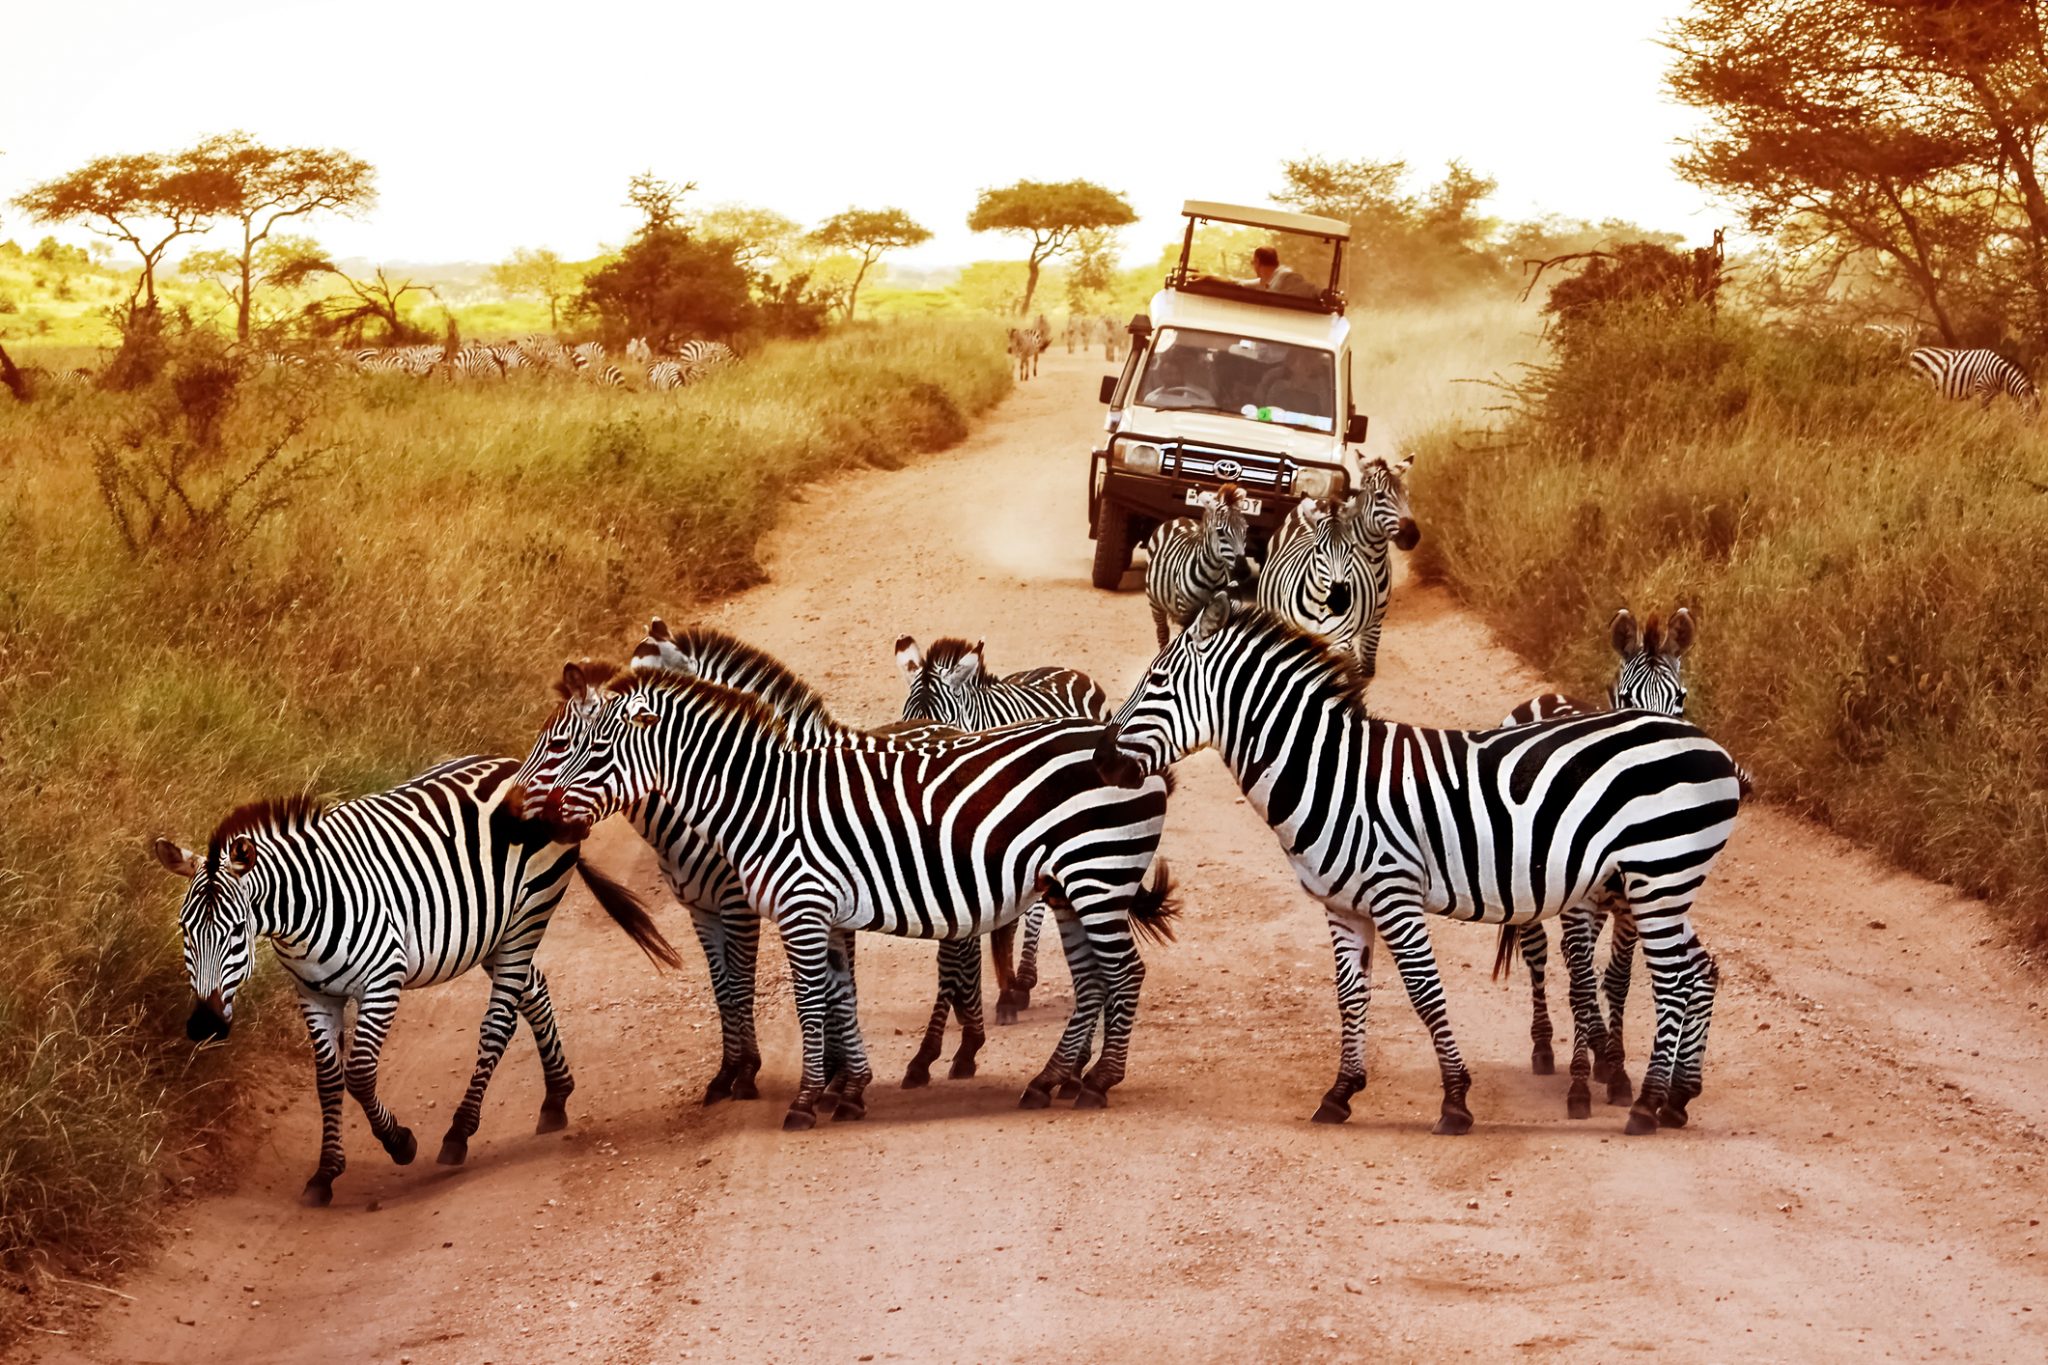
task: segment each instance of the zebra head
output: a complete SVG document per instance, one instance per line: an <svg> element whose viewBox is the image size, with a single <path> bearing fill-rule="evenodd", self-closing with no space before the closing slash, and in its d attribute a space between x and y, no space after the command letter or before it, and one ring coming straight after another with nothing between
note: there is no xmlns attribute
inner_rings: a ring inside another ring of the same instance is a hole
<svg viewBox="0 0 2048 1365"><path fill-rule="evenodd" d="M1244 559L1248 548L1248 523L1241 505L1242 491L1237 484L1225 484L1219 489L1217 499L1203 508L1201 534L1204 551L1214 559L1235 566Z"/></svg>
<svg viewBox="0 0 2048 1365"><path fill-rule="evenodd" d="M1218 667L1215 644L1232 615L1230 596L1224 591L1213 594L1184 630L1161 651L1142 680L1109 723L1118 750L1137 761L1143 775L1161 772L1184 756L1215 742L1217 731L1214 677Z"/></svg>
<svg viewBox="0 0 2048 1365"><path fill-rule="evenodd" d="M1396 549L1412 550L1419 541L1420 531L1412 516L1403 477L1412 465L1412 458L1393 463L1380 456L1363 464L1359 487L1333 512L1336 533L1358 545L1391 540Z"/></svg>
<svg viewBox="0 0 2048 1365"><path fill-rule="evenodd" d="M659 783L658 755L655 750L655 732L662 718L654 703L678 688L687 691L701 686L725 695L728 690L658 672L637 674L583 713L580 731L564 758L556 763L545 798L549 819L586 827L647 797Z"/></svg>
<svg viewBox="0 0 2048 1365"><path fill-rule="evenodd" d="M521 818L560 820L558 780L562 769L587 733L591 723L610 697L605 687L619 674L611 665L587 660L567 662L554 688L559 702L513 779L508 805Z"/></svg>
<svg viewBox="0 0 2048 1365"><path fill-rule="evenodd" d="M935 640L928 655L920 649L914 637L904 636L896 641L896 659L909 687L901 719L905 721L919 721L958 726L966 711L965 694L973 690L987 677L982 639L971 643L953 636Z"/></svg>
<svg viewBox="0 0 2048 1365"><path fill-rule="evenodd" d="M1610 628L1613 647L1620 660L1620 669L1609 693L1613 709L1639 709L1672 716L1683 716L1687 694L1682 677L1681 659L1695 640L1696 626L1687 608L1680 608L1670 618L1668 636L1654 613L1641 628L1626 608L1617 613Z"/></svg>

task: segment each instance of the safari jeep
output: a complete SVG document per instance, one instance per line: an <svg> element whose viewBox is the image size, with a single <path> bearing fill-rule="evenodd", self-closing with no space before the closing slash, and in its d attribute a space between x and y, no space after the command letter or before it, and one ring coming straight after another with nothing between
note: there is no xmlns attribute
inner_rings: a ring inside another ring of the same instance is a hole
<svg viewBox="0 0 2048 1365"><path fill-rule="evenodd" d="M1240 486L1256 553L1301 497L1340 498L1350 489L1346 445L1364 441L1367 420L1352 408L1348 322L1340 282L1348 225L1340 220L1269 209L1188 200L1182 211L1187 221L1179 263L1144 313L1130 322L1131 347L1121 374L1103 377L1100 397L1109 407L1104 441L1091 455L1089 501L1095 587L1115 590L1130 566L1133 551L1158 525L1211 501L1226 483ZM1271 233L1283 267L1328 258L1327 285L1281 276L1277 287L1195 273L1188 267L1197 227L1202 222L1250 227Z"/></svg>

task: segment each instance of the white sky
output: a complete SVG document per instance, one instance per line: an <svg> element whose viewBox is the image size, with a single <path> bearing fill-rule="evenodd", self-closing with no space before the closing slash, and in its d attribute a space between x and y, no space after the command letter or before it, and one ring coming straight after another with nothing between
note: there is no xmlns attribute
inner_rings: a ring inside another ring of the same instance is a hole
<svg viewBox="0 0 2048 1365"><path fill-rule="evenodd" d="M311 229L336 255L415 261L497 260L518 246L548 245L574 259L628 236L636 217L622 205L627 177L643 169L700 184L695 206L735 200L769 206L808 224L850 205L900 205L937 234L931 244L895 259L926 266L1022 255L1008 240L965 231L976 189L1024 178L1090 178L1127 193L1142 220L1123 237L1130 260L1150 255L1172 234L1183 198L1264 203L1288 155L1400 157L1431 178L1452 155L1499 179L1497 215L1621 216L1700 239L1726 218L1671 172L1672 142L1691 122L1660 88L1667 57L1656 38L1681 0L1274 5L1044 0L1008 4L695 2L593 4L347 0L29 3L9 3L0 94L0 201L102 153L173 148L239 126L272 143L342 146L379 167L380 204L365 220L315 219ZM46 232L0 204L0 238L32 239Z"/></svg>

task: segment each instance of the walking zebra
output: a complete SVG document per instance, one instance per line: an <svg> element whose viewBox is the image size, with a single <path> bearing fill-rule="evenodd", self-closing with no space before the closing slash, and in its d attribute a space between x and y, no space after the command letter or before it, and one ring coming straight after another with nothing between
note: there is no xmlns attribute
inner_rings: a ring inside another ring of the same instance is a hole
<svg viewBox="0 0 2048 1365"><path fill-rule="evenodd" d="M687 381L687 374L683 365L679 361L664 359L646 366L646 380L650 388L659 391L667 391L684 387Z"/></svg>
<svg viewBox="0 0 2048 1365"><path fill-rule="evenodd" d="M399 347L362 349L355 353L354 362L359 370L368 373L402 373L416 377L426 377L444 356L441 346L429 344L417 344Z"/></svg>
<svg viewBox="0 0 2048 1365"><path fill-rule="evenodd" d="M1241 507L1241 489L1228 483L1219 490L1214 501L1203 508L1201 519L1179 518L1161 524L1147 540L1146 590L1160 649L1165 647L1170 637L1169 624L1182 629L1213 595L1228 588L1240 571L1247 552L1249 526Z"/></svg>
<svg viewBox="0 0 2048 1365"><path fill-rule="evenodd" d="M227 1037L237 992L252 971L254 942L267 938L293 981L314 1054L322 1120L321 1159L304 1192L305 1203L325 1205L344 1166L340 1106L344 1087L360 1104L378 1140L400 1166L412 1162L417 1142L376 1093L379 1060L402 990L450 981L481 964L493 979L473 1075L438 1154L441 1164L461 1164L478 1123L486 1087L520 1016L526 1018L539 1048L547 1086L537 1131L561 1129L573 1080L559 1041L545 978L532 959L575 867L605 910L658 964L677 965L676 956L632 894L579 861L578 832L524 820L512 806L514 759L471 757L448 762L387 791L324 807L302 797L263 802L233 811L214 831L204 856L162 838L152 848L164 868L191 880L180 911L186 969L196 1000L186 1031L195 1042ZM352 1039L344 1015L351 1001L357 1007Z"/></svg>
<svg viewBox="0 0 2048 1365"><path fill-rule="evenodd" d="M1021 382L1037 374L1039 356L1048 347L1044 334L1035 327L1010 327L1008 335L1008 353L1017 360L1017 380Z"/></svg>
<svg viewBox="0 0 2048 1365"><path fill-rule="evenodd" d="M1607 1083L1607 1102L1626 1105L1634 1096L1626 1072L1622 1028L1638 935L1618 885L1602 886L1587 906L1575 907L1566 915L1591 915L1591 942L1605 923L1614 925L1604 982L1609 1017L1601 1019L1593 979L1575 980L1570 986L1574 1017L1573 1082L1568 1097L1568 1115L1579 1119L1590 1115L1590 1096L1585 1084L1585 1053L1592 1053L1591 1079ZM1607 701L1611 710L1635 709L1682 718L1686 699L1681 660L1697 636L1690 610L1680 607L1671 617L1668 635L1654 614L1640 627L1626 608L1618 612L1610 626L1610 638L1620 664ZM1501 928L1494 975L1501 975L1518 946L1530 976L1532 1012L1532 1072L1542 1076L1555 1072L1546 991L1548 935L1542 924L1506 925ZM1543 694L1519 705L1502 721L1503 726L1523 725L1566 716L1598 713L1600 706L1557 694Z"/></svg>
<svg viewBox="0 0 2048 1365"><path fill-rule="evenodd" d="M1027 1109L1049 1105L1054 1087L1077 1078L1099 1012L1106 1026L1102 1056L1080 1079L1077 1107L1100 1107L1124 1073L1143 966L1132 942L1132 925L1161 917L1168 885L1163 867L1152 889L1142 884L1163 827L1167 784L1154 777L1127 789L1104 784L1096 769L1110 732L1089 721L1043 721L944 739L867 737L859 746L806 748L769 706L750 694L660 671L635 675L598 705L566 759L536 751L523 769L529 805L581 825L658 795L731 864L753 905L776 922L789 960L803 1036L803 1080L783 1126L811 1128L827 1079L827 1031L836 1033L844 1082L836 1117L860 1118L871 1073L854 1008L848 964L831 950L835 931L863 930L948 940L971 939L1014 920L1043 889L1055 907L1076 988L1075 1009L1058 1046L1020 1101Z"/></svg>
<svg viewBox="0 0 2048 1365"><path fill-rule="evenodd" d="M949 637L936 640L927 654L911 636L896 641L896 658L909 686L901 720L943 726L962 731L980 731L1030 720L1068 717L1106 721L1109 705L1105 691L1083 672L1059 667L1032 668L997 679L988 674L982 643ZM1045 903L1039 900L1024 915L1021 956L1013 969L1009 960L1010 936L990 935L990 945L1000 989L996 1010L998 1024L1015 1024L1037 983L1039 943L1045 919ZM935 1008L943 1012L945 996Z"/></svg>
<svg viewBox="0 0 2048 1365"><path fill-rule="evenodd" d="M724 342L704 340L692 340L684 343L677 351L676 358L681 365L687 383L697 382L716 372L731 368L738 364L738 355Z"/></svg>
<svg viewBox="0 0 2048 1365"><path fill-rule="evenodd" d="M1331 508L1305 498L1273 536L1257 585L1258 604L1341 649L1350 648L1368 680L1376 673L1376 655L1391 587L1390 546L1409 551L1419 542L1420 532L1411 515L1403 479L1413 459L1393 464L1379 457L1362 464L1360 485L1349 497Z"/></svg>
<svg viewBox="0 0 2048 1365"><path fill-rule="evenodd" d="M492 347L478 344L469 344L461 347L450 356L444 355L443 363L451 379L464 381L482 378L503 378L504 364Z"/></svg>
<svg viewBox="0 0 2048 1365"><path fill-rule="evenodd" d="M2034 385L2020 368L1991 350L1921 347L1911 352L1907 360L1915 371L1930 381L1944 399L1978 398L1986 407L2001 392L2038 410L2039 396Z"/></svg>
<svg viewBox="0 0 2048 1365"><path fill-rule="evenodd" d="M1651 1060L1626 1128L1634 1134L1685 1124L1687 1103L1697 1095L1717 972L1690 925L1692 900L1732 829L1741 798L1736 765L1720 747L1684 721L1627 710L1479 732L1434 730L1373 719L1364 706L1365 678L1347 656L1259 607L1236 608L1220 595L1158 658L1116 717L1118 753L1104 762L1109 779L1159 771L1192 751L1213 745L1280 840L1304 888L1324 904L1334 950L1343 1039L1337 1078L1314 1117L1341 1123L1365 1080L1364 1033L1373 931L1389 946L1411 1001L1433 1037L1445 1093L1437 1133L1468 1132L1470 1078L1453 1037L1424 915L1431 913L1480 922L1525 924L1563 914L1616 878L1644 943L1656 1000L1657 1023ZM1591 963L1587 920L1566 936L1567 956Z"/></svg>

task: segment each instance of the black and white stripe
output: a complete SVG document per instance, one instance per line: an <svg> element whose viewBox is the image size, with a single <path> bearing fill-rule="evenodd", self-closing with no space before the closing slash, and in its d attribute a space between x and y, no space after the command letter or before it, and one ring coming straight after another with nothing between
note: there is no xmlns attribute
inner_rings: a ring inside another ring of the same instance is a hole
<svg viewBox="0 0 2048 1365"><path fill-rule="evenodd" d="M1478 922L1525 924L1562 915L1617 878L1645 947L1658 1007L1655 1043L1629 1132L1685 1123L1687 1102L1697 1095L1717 972L1690 925L1692 902L1732 829L1741 798L1736 765L1720 747L1684 721L1628 710L1479 732L1434 730L1373 719L1363 705L1364 678L1346 657L1270 613L1218 599L1161 655L1117 716L1122 762L1151 773L1202 747L1215 746L1251 804L1274 829L1305 889L1324 904L1335 952L1343 1041L1338 1076L1315 1117L1342 1122L1365 1078L1364 1033L1372 934L1384 939L1435 1045L1445 1092L1438 1132L1467 1131L1469 1077L1453 1036L1426 923L1429 913ZM1591 944L1582 931L1567 935L1566 953L1590 960Z"/></svg>
<svg viewBox="0 0 2048 1365"><path fill-rule="evenodd" d="M774 711L753 695L665 673L640 674L602 704L555 777L531 790L543 808L579 824L659 794L727 858L755 906L777 923L790 962L804 1042L803 1081L784 1126L810 1127L827 1081L827 1028L836 1033L845 1081L837 1114L857 1118L870 1077L846 961L832 951L835 932L861 930L948 940L973 939L1015 919L1044 888L1053 901L1076 987L1075 1011L1050 1061L1024 1092L1025 1107L1049 1105L1055 1086L1079 1079L1078 1105L1099 1107L1124 1073L1143 967L1132 941L1133 919L1157 918L1166 886L1142 887L1164 822L1166 783L1154 777L1127 789L1104 784L1096 769L1109 732L1090 721L1045 721L949 738L867 738L859 747L804 748ZM1080 1077L1097 1014L1105 1015L1101 1060Z"/></svg>
<svg viewBox="0 0 2048 1365"><path fill-rule="evenodd" d="M738 364L738 357L731 347L722 342L698 339L686 342L677 349L675 356L682 368L686 383L695 383L721 371L732 368Z"/></svg>
<svg viewBox="0 0 2048 1365"><path fill-rule="evenodd" d="M445 1136L439 1161L459 1165L478 1122L486 1087L520 1016L529 1021L547 1080L539 1131L562 1128L573 1081L560 1045L545 978L532 960L579 857L573 833L527 821L509 806L516 760L473 756L444 764L390 790L324 808L304 799L271 802L238 810L217 828L203 857L165 839L153 851L167 869L191 879L180 914L187 971L197 1001L186 1030L197 1041L227 1036L236 993L250 973L255 939L268 938L293 981L313 1049L322 1118L321 1162L304 1190L307 1203L326 1204L343 1169L341 1097L344 1087L359 1102L376 1136L398 1165L412 1161L417 1142L376 1093L379 1059L403 990L446 982L482 965L493 981L471 1082ZM672 951L630 894L584 867L584 875L608 912L657 960L675 964ZM351 1002L356 1010L352 1038L345 1016Z"/></svg>
<svg viewBox="0 0 2048 1365"><path fill-rule="evenodd" d="M1949 399L1977 398L1987 405L2001 392L2034 407L2039 407L2039 396L2034 385L2019 367L1991 350L1921 347L1911 352L1907 361L1916 372L1930 381L1942 397Z"/></svg>
<svg viewBox="0 0 2048 1365"><path fill-rule="evenodd" d="M1273 538L1258 579L1257 600L1260 606L1341 649L1350 649L1368 679L1376 671L1376 654L1391 589L1391 547L1410 550L1419 542L1419 530L1411 515L1403 478L1413 461L1391 463L1378 457L1363 464L1358 488L1340 503L1325 505L1306 499L1290 514Z"/></svg>
<svg viewBox="0 0 2048 1365"><path fill-rule="evenodd" d="M1235 484L1224 484L1213 502L1203 508L1200 519L1178 518L1161 524L1145 542L1148 559L1145 582L1159 647L1164 649L1170 637L1170 628L1182 628L1212 596L1227 589L1240 571L1247 552L1248 524L1240 505L1241 491Z"/></svg>
<svg viewBox="0 0 2048 1365"><path fill-rule="evenodd" d="M1037 374L1039 357L1049 346L1048 338L1038 326L1032 325L1009 328L1007 351L1017 361L1017 379L1021 382Z"/></svg>

